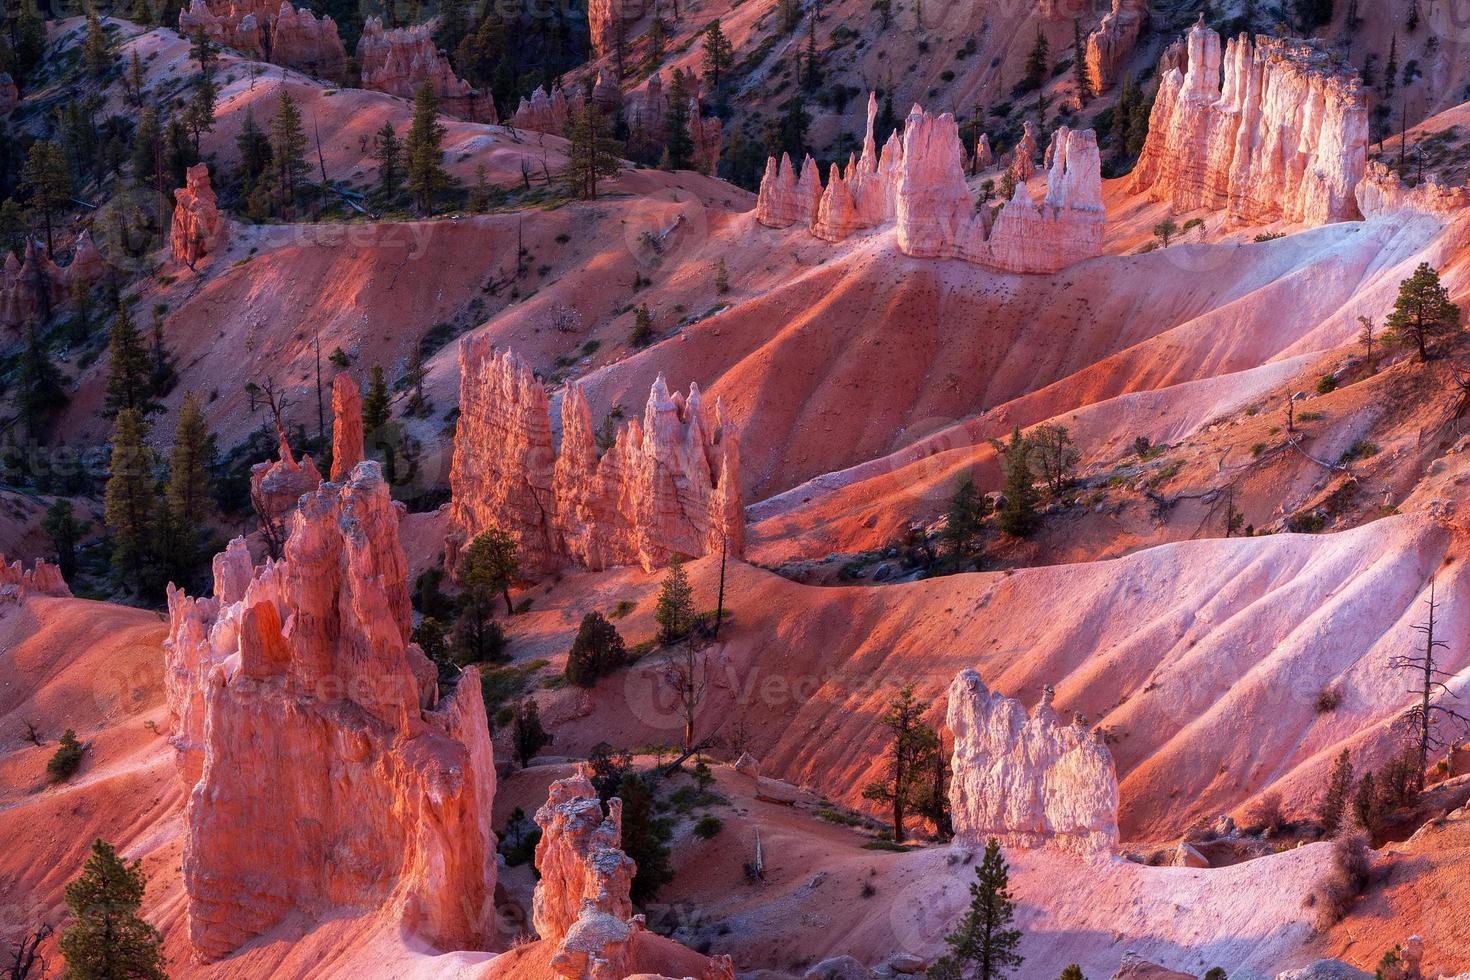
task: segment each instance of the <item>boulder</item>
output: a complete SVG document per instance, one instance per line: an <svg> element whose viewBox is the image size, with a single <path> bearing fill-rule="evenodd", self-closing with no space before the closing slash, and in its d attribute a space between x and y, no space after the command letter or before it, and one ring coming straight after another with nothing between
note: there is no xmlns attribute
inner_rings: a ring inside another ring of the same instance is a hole
<svg viewBox="0 0 1470 980"><path fill-rule="evenodd" d="M1119 967L1110 980L1197 980L1195 975L1172 970L1146 960L1130 951L1124 953Z"/></svg>
<svg viewBox="0 0 1470 980"><path fill-rule="evenodd" d="M1374 976L1339 960L1331 959L1323 959L1301 968L1277 973L1276 980L1374 980Z"/></svg>
<svg viewBox="0 0 1470 980"><path fill-rule="evenodd" d="M735 771L745 776L752 778L758 778L760 775L760 769L758 761L748 752L743 752L734 765Z"/></svg>
<svg viewBox="0 0 1470 980"><path fill-rule="evenodd" d="M872 980L872 973L852 956L843 955L821 961L803 974L803 980Z"/></svg>
<svg viewBox="0 0 1470 980"><path fill-rule="evenodd" d="M1211 867L1211 863L1197 848L1186 842L1181 842L1176 849L1172 864L1177 867L1202 868Z"/></svg>

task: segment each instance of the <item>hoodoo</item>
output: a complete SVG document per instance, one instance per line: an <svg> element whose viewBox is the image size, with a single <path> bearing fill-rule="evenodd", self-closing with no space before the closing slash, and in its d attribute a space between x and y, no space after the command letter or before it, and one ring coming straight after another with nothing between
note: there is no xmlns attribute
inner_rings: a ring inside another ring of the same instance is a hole
<svg viewBox="0 0 1470 980"><path fill-rule="evenodd" d="M870 95L867 133L862 156L849 161L846 171L834 164L825 190L809 157L798 180L789 157L768 160L758 197L755 219L765 226L780 228L804 224L815 236L835 243L861 230L895 224L899 251L917 257L957 258L1002 272L1052 273L1100 253L1104 225L1099 154L1093 131L1057 130L1045 199L1038 206L1023 183L993 218L988 208L978 213L965 180L965 152L953 115L931 116L915 105L906 122L901 142L895 134L877 155L873 132L878 103ZM1035 151L1034 142L1020 151L1028 164Z"/></svg>
<svg viewBox="0 0 1470 980"><path fill-rule="evenodd" d="M605 451L599 451L591 410L579 386L567 387L560 405L561 451L553 449L549 397L543 385L513 352L496 352L487 337L465 339L460 346L460 408L450 475L452 498L446 560L452 572L461 549L485 529L500 528L516 538L521 572L535 578L571 564L593 569L637 563L648 571L666 564L675 555L695 556L722 551L737 557L743 550L744 518L740 492L738 440L719 400L708 418L697 384L687 394L669 392L662 375L654 382L641 420L632 420Z"/></svg>
<svg viewBox="0 0 1470 980"><path fill-rule="evenodd" d="M1049 689L1029 719L1018 701L988 690L975 671L966 669L950 684L946 722L955 738L950 795L956 837L980 845L993 836L1006 846L1029 847L1051 846L1084 854L1108 851L1118 843L1118 786L1111 752L1081 725L1061 723L1051 706Z"/></svg>
<svg viewBox="0 0 1470 980"><path fill-rule="evenodd" d="M215 43L239 51L247 56L337 81L345 81L346 52L333 19L326 14L318 18L309 10L296 8L287 0L193 0L188 7L180 11L178 25L180 34L187 36L201 30Z"/></svg>
<svg viewBox="0 0 1470 980"><path fill-rule="evenodd" d="M254 569L242 538L214 559L214 597L195 599L170 586L165 685L178 772L188 790L183 863L190 941L204 959L219 959L292 917L319 918L342 908L385 910L410 931L447 948L484 948L492 937L496 842L489 826L496 778L477 668L467 668L452 691L441 698L433 665L409 638L411 620L406 561L398 536L399 513L376 463L365 462L342 484L327 483L301 501L282 559Z"/></svg>
<svg viewBox="0 0 1470 980"><path fill-rule="evenodd" d="M228 237L228 223L218 206L216 195L212 188L207 164L201 163L188 168L186 172L186 186L174 191L176 203L172 222L170 240L173 259L192 267L199 259L224 247Z"/></svg>
<svg viewBox="0 0 1470 980"><path fill-rule="evenodd" d="M427 81L444 112L468 119L492 123L497 121L494 101L457 76L435 43L430 24L385 30L379 17L368 17L356 49L356 59L364 88L412 99Z"/></svg>
<svg viewBox="0 0 1470 980"><path fill-rule="evenodd" d="M1163 75L1150 119L1149 134L1130 182L1130 191L1144 193L1182 213L1201 208L1226 211L1231 227L1283 221L1316 225L1361 217L1354 196L1367 164L1368 118L1364 89L1356 72L1334 64L1329 54L1310 41L1242 36L1225 45L1221 89L1221 37L1201 22L1188 34L1184 71L1174 68Z"/></svg>

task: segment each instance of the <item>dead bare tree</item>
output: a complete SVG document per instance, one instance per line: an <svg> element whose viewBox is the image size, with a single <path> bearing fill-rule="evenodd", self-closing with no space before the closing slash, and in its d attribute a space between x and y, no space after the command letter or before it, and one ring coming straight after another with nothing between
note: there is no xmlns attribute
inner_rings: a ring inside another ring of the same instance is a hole
<svg viewBox="0 0 1470 980"><path fill-rule="evenodd" d="M33 975L39 980L47 975L46 961L38 952L39 945L53 933L52 927L46 924L42 925L23 936L19 941L10 941L10 954L9 961L5 966L6 971L5 980L26 980L31 977L33 970L39 970Z"/></svg>
<svg viewBox="0 0 1470 980"><path fill-rule="evenodd" d="M251 488L251 507L256 516L260 532L270 558L278 561L283 556L283 548L287 535L286 527L280 516L273 513L258 489Z"/></svg>
<svg viewBox="0 0 1470 980"><path fill-rule="evenodd" d="M285 417L290 401L283 391L277 387L273 378L267 378L264 384L259 387L261 392L265 397L272 416L273 424L283 453L288 450L289 444L285 422Z"/></svg>
<svg viewBox="0 0 1470 980"><path fill-rule="evenodd" d="M663 679L673 692L677 700L685 723L683 749L687 754L695 746L696 715L708 689L709 679L705 651L706 644L700 628L696 628L680 645L679 651L664 663Z"/></svg>
<svg viewBox="0 0 1470 980"><path fill-rule="evenodd" d="M1449 649L1446 642L1435 638L1438 605L1435 592L1435 581L1431 579L1427 621L1411 627L1425 638L1422 648L1418 652L1391 657L1389 664L1391 668L1411 671L1418 686L1410 691L1420 699L1400 717L1399 721L1417 744L1418 764L1416 778L1418 790L1423 791L1430 749L1447 747L1448 742L1435 732L1436 725L1442 722L1463 724L1470 729L1470 717L1438 702L1446 697L1459 697L1441 679L1455 676L1436 667L1436 650Z"/></svg>

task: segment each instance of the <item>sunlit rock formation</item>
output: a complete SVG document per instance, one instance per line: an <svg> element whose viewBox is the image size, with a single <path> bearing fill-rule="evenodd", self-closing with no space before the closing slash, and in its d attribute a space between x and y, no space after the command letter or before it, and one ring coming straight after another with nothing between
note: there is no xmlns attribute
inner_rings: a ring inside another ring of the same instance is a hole
<svg viewBox="0 0 1470 980"><path fill-rule="evenodd" d="M1354 192L1367 164L1368 118L1363 86L1355 70L1334 64L1329 55L1313 43L1287 39L1238 37L1225 46L1221 89L1221 38L1201 22L1188 34L1185 71L1171 70L1161 78L1147 138L1129 188L1168 203L1179 213L1202 208L1226 211L1229 226L1263 224L1280 220L1315 225L1360 217Z"/></svg>
<svg viewBox="0 0 1470 980"><path fill-rule="evenodd" d="M1470 187L1447 185L1430 176L1414 186L1405 185L1386 165L1370 160L1356 190L1356 198L1359 209L1365 218L1377 217L1404 211L1417 211L1430 214L1450 215L1470 205Z"/></svg>
<svg viewBox="0 0 1470 980"><path fill-rule="evenodd" d="M1131 53L1147 21L1148 15L1148 0L1112 0L1112 10L1104 16L1098 28L1088 35L1085 56L1088 76L1095 91L1100 93L1112 87L1118 79L1121 69Z"/></svg>
<svg viewBox="0 0 1470 980"><path fill-rule="evenodd" d="M442 112L459 117L494 124L497 119L493 100L456 75L444 54L438 49L433 37L433 22L385 31L379 17L368 17L357 45L355 57L364 88L412 100L426 81L430 85Z"/></svg>
<svg viewBox="0 0 1470 980"><path fill-rule="evenodd" d="M203 256L220 250L226 244L228 236L227 219L218 207L216 195L212 188L207 164L201 163L190 167L186 172L186 186L175 190L176 205L173 216L170 237L171 249L174 260L192 267Z"/></svg>
<svg viewBox="0 0 1470 980"><path fill-rule="evenodd" d="M978 172L988 169L994 165L994 157L988 134L981 133L977 139L974 156L974 170Z"/></svg>
<svg viewBox="0 0 1470 980"><path fill-rule="evenodd" d="M644 0L588 0L587 13L592 48L597 57L616 53L620 39L625 45L630 39L627 35L629 27L640 19L646 11Z"/></svg>
<svg viewBox="0 0 1470 980"><path fill-rule="evenodd" d="M1035 124L1028 119L1024 124L1022 136L1013 149L1008 170L1015 183L1024 183L1034 177L1036 172L1035 159L1039 151Z"/></svg>
<svg viewBox="0 0 1470 980"><path fill-rule="evenodd" d="M553 135L563 136L571 109L562 89L558 85L548 94L544 87L538 86L529 97L522 97L512 119L515 128L541 132Z"/></svg>
<svg viewBox="0 0 1470 980"><path fill-rule="evenodd" d="M36 559L32 568L26 570L19 559L7 564L4 555L0 553L0 601L12 601L32 596L71 597L72 594L58 567L41 558Z"/></svg>
<svg viewBox="0 0 1470 980"><path fill-rule="evenodd" d="M834 164L824 189L809 157L798 179L789 158L769 159L758 195L755 219L768 227L806 226L817 237L836 243L860 230L895 224L898 249L911 256L957 258L1001 271L1042 273L1057 271L1100 252L1104 224L1099 156L1093 132L1058 129L1045 200L1036 204L1023 183L993 217L989 208L978 213L965 179L965 151L952 115L931 116L915 105L908 118L901 138L894 134L878 154L873 134L877 100L870 95L867 132L861 157L851 158L845 170ZM1018 147L1017 156L1029 159L1035 152L1034 136L1028 146Z"/></svg>
<svg viewBox="0 0 1470 980"><path fill-rule="evenodd" d="M1118 789L1112 754L1094 735L1079 724L1062 723L1051 708L1049 690L1029 719L1019 702L987 689L975 671L966 669L950 684L946 722L955 737L950 800L957 839L980 844L993 836L1006 846L1029 848L1048 846L1084 854L1109 851L1118 841Z"/></svg>
<svg viewBox="0 0 1470 980"><path fill-rule="evenodd" d="M334 482L342 482L364 458L364 434L361 396L356 385L345 372L334 377L332 389L333 431L333 452L330 479Z"/></svg>
<svg viewBox="0 0 1470 980"><path fill-rule="evenodd" d="M194 0L179 13L179 32L187 37L200 30L214 42L254 58L340 82L345 81L346 52L334 21L328 14L318 18L308 10L295 8L288 0Z"/></svg>
<svg viewBox="0 0 1470 980"><path fill-rule="evenodd" d="M450 476L452 495L446 558L452 572L461 548L487 528L500 528L516 538L521 571L533 579L572 564L594 569L634 563L648 570L666 565L673 555L742 554L745 521L739 487L739 443L720 401L708 417L696 384L687 395L669 392L662 375L653 384L642 418L630 421L605 450L600 449L591 410L579 386L570 385L560 405L561 451L553 449L549 398L543 385L514 353L495 351L488 338L469 338L460 345L460 406Z"/></svg>
<svg viewBox="0 0 1470 980"><path fill-rule="evenodd" d="M489 826L496 778L478 674L470 667L449 696L439 699L435 667L409 639L411 620L406 561L396 530L400 516L376 463L364 462L341 484L325 484L301 501L282 559L254 569L242 539L214 559L214 597L195 599L170 585L165 681L170 737L187 794L183 867L190 942L202 959L220 958L287 921L376 910L394 917L407 932L445 948L485 948L493 928L495 841Z"/></svg>

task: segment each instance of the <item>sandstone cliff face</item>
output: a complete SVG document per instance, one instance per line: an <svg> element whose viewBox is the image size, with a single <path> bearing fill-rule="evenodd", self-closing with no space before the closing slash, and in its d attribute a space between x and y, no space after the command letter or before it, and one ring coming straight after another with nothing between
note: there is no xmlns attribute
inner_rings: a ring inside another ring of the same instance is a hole
<svg viewBox="0 0 1470 980"><path fill-rule="evenodd" d="M825 190L809 157L799 180L789 158L769 159L754 212L759 223L778 229L800 224L825 241L841 241L859 230L895 224L898 249L911 256L956 258L1006 272L1051 273L1100 253L1104 223L1099 156L1093 132L1062 129L1055 136L1047 197L1038 206L1022 183L992 223L988 210L978 214L965 179L966 154L952 115L930 116L916 105L906 121L901 141L895 134L878 153L873 131L877 100L870 95L867 132L861 157L850 160L845 171L834 165ZM1035 142L1029 130L1015 157L1034 168Z"/></svg>
<svg viewBox="0 0 1470 980"><path fill-rule="evenodd" d="M1113 86L1119 78L1120 71L1133 49L1147 21L1148 15L1148 0L1113 0L1111 11L1104 16L1098 28L1088 36L1085 55L1088 74L1095 92L1101 92Z"/></svg>
<svg viewBox="0 0 1470 980"><path fill-rule="evenodd" d="M335 23L330 16L317 17L306 9L297 9L287 0L193 0L179 15L179 32L186 36L202 29L210 39L223 46L235 49L251 57L341 82L345 81L346 53Z"/></svg>
<svg viewBox="0 0 1470 980"><path fill-rule="evenodd" d="M988 690L976 672L967 669L956 678L948 692L947 724L955 738L950 799L957 838L980 845L993 836L1004 845L1028 848L1049 846L1084 854L1107 851L1117 844L1117 782L1111 753L1085 728L1059 721L1046 696L1029 719L1019 702Z"/></svg>
<svg viewBox="0 0 1470 980"><path fill-rule="evenodd" d="M228 236L227 220L218 207L216 196L212 188L207 165L202 163L189 167L186 173L186 186L175 190L176 205L173 217L170 237L172 254L175 261L192 266L205 255L219 250L225 246Z"/></svg>
<svg viewBox="0 0 1470 980"><path fill-rule="evenodd" d="M589 0L587 10L591 41L595 56L600 57L613 53L617 48L619 33L623 35L625 43L630 40L627 33L631 25L643 17L646 11L645 0Z"/></svg>
<svg viewBox="0 0 1470 980"><path fill-rule="evenodd" d="M740 556L744 541L744 519L739 487L738 441L719 401L708 418L697 385L687 395L669 392L661 375L654 383L642 418L625 425L610 448L599 454L590 406L576 384L567 387L560 406L562 438L559 454L552 446L549 398L544 387L512 352L496 352L486 338L469 338L460 344L460 414L449 478L452 494L446 561L453 572L460 549L479 533L496 526L516 538L521 569L529 577L539 577L571 564L596 569L635 563L649 570L665 565L674 554L696 556L727 549L730 556Z"/></svg>
<svg viewBox="0 0 1470 980"><path fill-rule="evenodd" d="M1148 137L1129 188L1168 203L1179 213L1201 208L1226 211L1230 227L1284 220L1314 225L1360 217L1354 194L1367 165L1368 121L1364 91L1356 74L1333 65L1325 52L1308 42L1263 37L1254 43L1245 35L1228 43L1223 56L1223 90L1220 85L1222 58L1220 36L1200 23L1188 35L1184 71L1172 70L1163 76L1151 116Z"/></svg>
<svg viewBox="0 0 1470 980"><path fill-rule="evenodd" d="M103 259L89 233L83 230L74 244L72 262L64 267L59 266L47 256L39 243L31 238L26 241L23 260L9 252L0 273L0 325L15 330L49 314L70 300L72 284L79 281L89 286L96 283L104 271Z"/></svg>
<svg viewBox="0 0 1470 980"><path fill-rule="evenodd" d="M242 539L215 558L215 597L195 599L170 586L165 685L180 776L189 788L183 866L191 944L203 959L219 958L289 919L383 908L413 934L444 947L484 948L493 929L494 837L489 828L495 776L478 675L472 667L446 699L438 700L435 668L408 638L410 629L407 565L397 532L399 514L376 463L361 463L344 484L324 484L295 514L283 560L253 569Z"/></svg>
<svg viewBox="0 0 1470 980"><path fill-rule="evenodd" d="M432 35L432 23L385 31L379 17L368 17L358 42L355 57L364 88L412 100L425 82L429 83L443 112L462 118L494 124L497 120L493 99L481 93L455 74L447 59L438 49Z"/></svg>
<svg viewBox="0 0 1470 980"><path fill-rule="evenodd" d="M364 436L361 397L357 387L349 375L342 373L334 377L332 390L333 428L333 452L330 479L334 482L342 482L364 458Z"/></svg>
<svg viewBox="0 0 1470 980"><path fill-rule="evenodd" d="M1365 218L1379 217L1404 211L1416 211L1447 216L1470 205L1470 187L1445 185L1430 177L1414 187L1403 184L1396 175L1384 165L1375 161L1370 161L1356 189L1356 198L1359 209Z"/></svg>
<svg viewBox="0 0 1470 980"><path fill-rule="evenodd" d="M4 554L0 554L0 602L15 601L31 596L70 597L72 594L58 567L38 558L31 569L25 569L19 559L6 565Z"/></svg>

